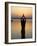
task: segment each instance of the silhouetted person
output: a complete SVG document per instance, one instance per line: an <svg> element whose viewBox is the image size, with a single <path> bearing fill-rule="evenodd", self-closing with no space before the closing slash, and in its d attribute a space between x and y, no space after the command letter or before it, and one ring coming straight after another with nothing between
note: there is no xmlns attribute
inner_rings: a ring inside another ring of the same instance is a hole
<svg viewBox="0 0 37 46"><path fill-rule="evenodd" d="M21 33L21 38L25 38L25 29L26 19L24 15L24 13L21 20L21 28L22 26Z"/></svg>

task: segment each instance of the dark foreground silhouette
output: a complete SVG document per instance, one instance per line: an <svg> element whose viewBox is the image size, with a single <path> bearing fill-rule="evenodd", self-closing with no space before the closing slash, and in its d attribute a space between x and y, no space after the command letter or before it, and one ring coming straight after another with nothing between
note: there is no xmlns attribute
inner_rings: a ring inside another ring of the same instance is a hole
<svg viewBox="0 0 37 46"><path fill-rule="evenodd" d="M25 29L26 19L24 15L24 13L21 20L21 28L22 26L21 33L21 37L22 39L25 38Z"/></svg>

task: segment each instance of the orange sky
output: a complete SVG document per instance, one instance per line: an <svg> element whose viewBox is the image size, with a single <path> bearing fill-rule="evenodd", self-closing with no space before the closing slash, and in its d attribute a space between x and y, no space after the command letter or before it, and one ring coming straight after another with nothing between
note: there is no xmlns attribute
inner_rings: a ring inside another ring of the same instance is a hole
<svg viewBox="0 0 37 46"><path fill-rule="evenodd" d="M15 16L22 16L23 14L27 17L28 16L32 16L32 8L30 7L21 7L17 6L19 7L15 6L12 6L11 9L11 14Z"/></svg>

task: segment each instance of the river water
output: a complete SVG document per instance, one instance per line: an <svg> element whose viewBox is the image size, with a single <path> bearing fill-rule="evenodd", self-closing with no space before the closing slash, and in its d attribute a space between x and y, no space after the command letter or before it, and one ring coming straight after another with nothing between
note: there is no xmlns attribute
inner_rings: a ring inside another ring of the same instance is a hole
<svg viewBox="0 0 37 46"><path fill-rule="evenodd" d="M19 19L13 19L13 21L11 21L11 39L21 39L21 20ZM31 19L27 19L26 21L25 28L25 38L32 38L32 20Z"/></svg>

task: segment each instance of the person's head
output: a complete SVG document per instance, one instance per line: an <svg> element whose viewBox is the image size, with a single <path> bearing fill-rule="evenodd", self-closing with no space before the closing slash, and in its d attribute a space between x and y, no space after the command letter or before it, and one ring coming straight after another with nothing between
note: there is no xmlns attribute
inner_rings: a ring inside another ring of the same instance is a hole
<svg viewBox="0 0 37 46"><path fill-rule="evenodd" d="M25 17L23 13L22 19L23 18Z"/></svg>
<svg viewBox="0 0 37 46"><path fill-rule="evenodd" d="M24 18L24 13L23 16Z"/></svg>
<svg viewBox="0 0 37 46"><path fill-rule="evenodd" d="M23 18L25 19L24 13L22 17Z"/></svg>

